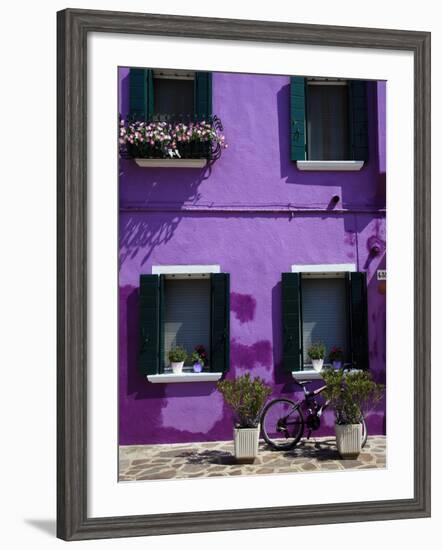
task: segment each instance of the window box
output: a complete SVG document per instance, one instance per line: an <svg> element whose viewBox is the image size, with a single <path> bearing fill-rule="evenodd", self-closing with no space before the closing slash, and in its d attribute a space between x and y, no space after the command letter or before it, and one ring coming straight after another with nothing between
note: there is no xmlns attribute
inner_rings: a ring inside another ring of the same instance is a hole
<svg viewBox="0 0 442 550"><path fill-rule="evenodd" d="M153 119L120 121L120 156L124 158L140 160L144 159L167 160L179 160L198 159L207 161L199 164L204 166L208 160L214 160L220 157L221 151L225 146L221 121L215 116L205 120L200 120L190 117L176 117L172 115L156 115ZM155 166L162 166L166 163L156 163ZM192 165L192 163L180 163L184 165Z"/></svg>
<svg viewBox="0 0 442 550"><path fill-rule="evenodd" d="M129 75L130 101L129 119L120 121L120 153L123 158L135 159L138 166L147 167L175 167L198 168L204 167L208 162L218 159L225 145L222 124L217 116L212 115L212 73L161 69L160 70L131 68ZM197 160L200 162L182 162L185 160Z"/></svg>

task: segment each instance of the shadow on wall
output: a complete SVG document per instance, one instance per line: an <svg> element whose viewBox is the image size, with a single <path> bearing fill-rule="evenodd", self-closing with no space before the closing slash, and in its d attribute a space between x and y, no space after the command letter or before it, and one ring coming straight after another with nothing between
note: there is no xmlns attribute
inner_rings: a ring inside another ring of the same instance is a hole
<svg viewBox="0 0 442 550"><path fill-rule="evenodd" d="M126 308L126 362L127 381L126 381L127 395L131 395L134 399L143 399L151 397L164 398L166 397L165 389L166 385L149 383L146 379L140 372L138 364L139 336L139 293L138 288L127 286L120 290L122 303L120 307L120 312L122 315L122 309ZM167 390L167 397L185 397L200 395L207 395L213 392L214 388L213 384L197 383L199 384L184 384L168 385Z"/></svg>
<svg viewBox="0 0 442 550"><path fill-rule="evenodd" d="M119 246L121 267L127 259L134 259L141 251L143 255L140 261L141 267L148 260L155 247L168 242L172 237L182 218L182 214L178 213L174 216L168 216L167 220L158 216L152 216L146 209L166 211L171 208L178 211L185 204L195 202L199 199L198 186L211 175L211 164L200 170L190 169L176 169L164 170L160 168L147 169L138 167L133 160L120 159L120 207L122 212L132 212L120 229L120 239ZM173 202L169 199L173 196Z"/></svg>
<svg viewBox="0 0 442 550"><path fill-rule="evenodd" d="M120 159L119 166L119 199L120 209L129 214L120 228L120 267L128 259L133 259L141 252L140 266L144 264L149 258L154 248L169 241L172 237L183 216L178 214L167 221L161 220L159 216L153 216L148 212L142 210L148 207L159 210L167 206L178 210L186 203L196 202L199 198L198 187L206 179L210 177L212 167L209 163L204 169L182 169L142 168L137 166L132 159ZM127 118L129 111L129 70L121 79L120 90L120 114L123 118Z"/></svg>
<svg viewBox="0 0 442 550"><path fill-rule="evenodd" d="M231 438L231 413L217 392L216 386L212 383L184 384L154 384L147 381L138 369L139 329L139 294L137 288L128 285L120 288L120 305L119 312L121 321L120 329L119 368L119 440L121 445L198 441L213 441ZM199 425L207 426L207 419L200 418L203 410L210 415L210 428L198 429ZM215 402L220 404L220 409L216 411L210 407Z"/></svg>

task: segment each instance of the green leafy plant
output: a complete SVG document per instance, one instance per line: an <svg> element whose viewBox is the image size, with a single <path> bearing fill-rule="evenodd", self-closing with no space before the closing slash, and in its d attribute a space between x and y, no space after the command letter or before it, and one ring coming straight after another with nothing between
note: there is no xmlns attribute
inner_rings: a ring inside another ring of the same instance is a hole
<svg viewBox="0 0 442 550"><path fill-rule="evenodd" d="M218 382L217 387L223 396L225 401L233 410L235 421L235 426L239 428L254 428L258 426L262 409L267 399L271 393L271 388L262 379L258 377L251 379L248 373L232 380L224 380Z"/></svg>
<svg viewBox="0 0 442 550"><path fill-rule="evenodd" d="M329 358L330 362L339 361L343 361L344 356L342 348L335 346L334 345L329 353Z"/></svg>
<svg viewBox="0 0 442 550"><path fill-rule="evenodd" d="M170 349L169 354L168 352L169 361L172 362L181 362L186 360L188 355L186 350L182 347L181 346L177 346L175 347Z"/></svg>
<svg viewBox="0 0 442 550"><path fill-rule="evenodd" d="M307 352L310 359L315 360L324 359L326 354L326 349L324 344L320 342L315 342L317 343L312 343L312 345L308 348L308 352Z"/></svg>
<svg viewBox="0 0 442 550"><path fill-rule="evenodd" d="M330 400L330 405L334 408L337 424L360 424L363 413L367 411L382 398L385 386L374 382L369 372L360 370L349 371L341 370L325 369L322 376L326 384L323 394L325 398Z"/></svg>

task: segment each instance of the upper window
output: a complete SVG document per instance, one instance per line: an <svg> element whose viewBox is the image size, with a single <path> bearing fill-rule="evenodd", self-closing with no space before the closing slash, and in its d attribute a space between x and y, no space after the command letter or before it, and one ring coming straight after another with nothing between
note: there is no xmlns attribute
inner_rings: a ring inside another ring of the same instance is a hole
<svg viewBox="0 0 442 550"><path fill-rule="evenodd" d="M349 160L364 161L368 160L368 128L367 85L366 81L360 81L333 79L309 79L301 77L291 77L291 160L336 161L344 161Z"/></svg>
<svg viewBox="0 0 442 550"><path fill-rule="evenodd" d="M181 274L140 275L140 339L139 368L143 374L150 375L170 372L168 353L172 347L182 346L190 355L196 347L202 345L205 349L208 360L204 369L211 372L226 372L229 368L229 274L223 273L191 274L179 273ZM192 362L189 360L185 363L190 367Z"/></svg>
<svg viewBox="0 0 442 550"><path fill-rule="evenodd" d="M160 69L147 69L131 68L129 75L130 97L130 116L137 120L156 120L173 119L177 121L181 119L208 120L212 114L212 74L208 72L188 71Z"/></svg>
<svg viewBox="0 0 442 550"><path fill-rule="evenodd" d="M348 160L350 156L348 104L348 87L346 82L338 81L334 83L324 83L320 81L309 81L307 97L307 142L308 156L309 160Z"/></svg>
<svg viewBox="0 0 442 550"><path fill-rule="evenodd" d="M171 115L175 117L186 116L193 118L195 110L194 99L194 90L195 72L177 71L153 70L153 77L154 113L160 116Z"/></svg>
<svg viewBox="0 0 442 550"><path fill-rule="evenodd" d="M321 342L325 345L327 354L336 346L343 349L345 363L356 368L368 368L369 359L368 352L368 331L366 281L366 276L364 272L298 273L282 273L283 358L284 369L291 372L311 369L311 362L306 352L312 343ZM329 363L327 355L325 363Z"/></svg>

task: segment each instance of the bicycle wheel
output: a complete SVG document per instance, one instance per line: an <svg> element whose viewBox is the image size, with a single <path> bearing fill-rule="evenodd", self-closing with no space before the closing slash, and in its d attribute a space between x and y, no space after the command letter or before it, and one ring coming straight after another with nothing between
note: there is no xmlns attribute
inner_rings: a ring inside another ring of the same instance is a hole
<svg viewBox="0 0 442 550"><path fill-rule="evenodd" d="M363 416L361 420L362 428L362 441L361 446L362 448L366 445L368 436L368 433L365 419Z"/></svg>
<svg viewBox="0 0 442 550"><path fill-rule="evenodd" d="M281 398L271 401L264 409L261 418L261 426L264 439L269 446L276 450L287 450L295 447L302 436L304 428L304 420L298 404L288 399Z"/></svg>

